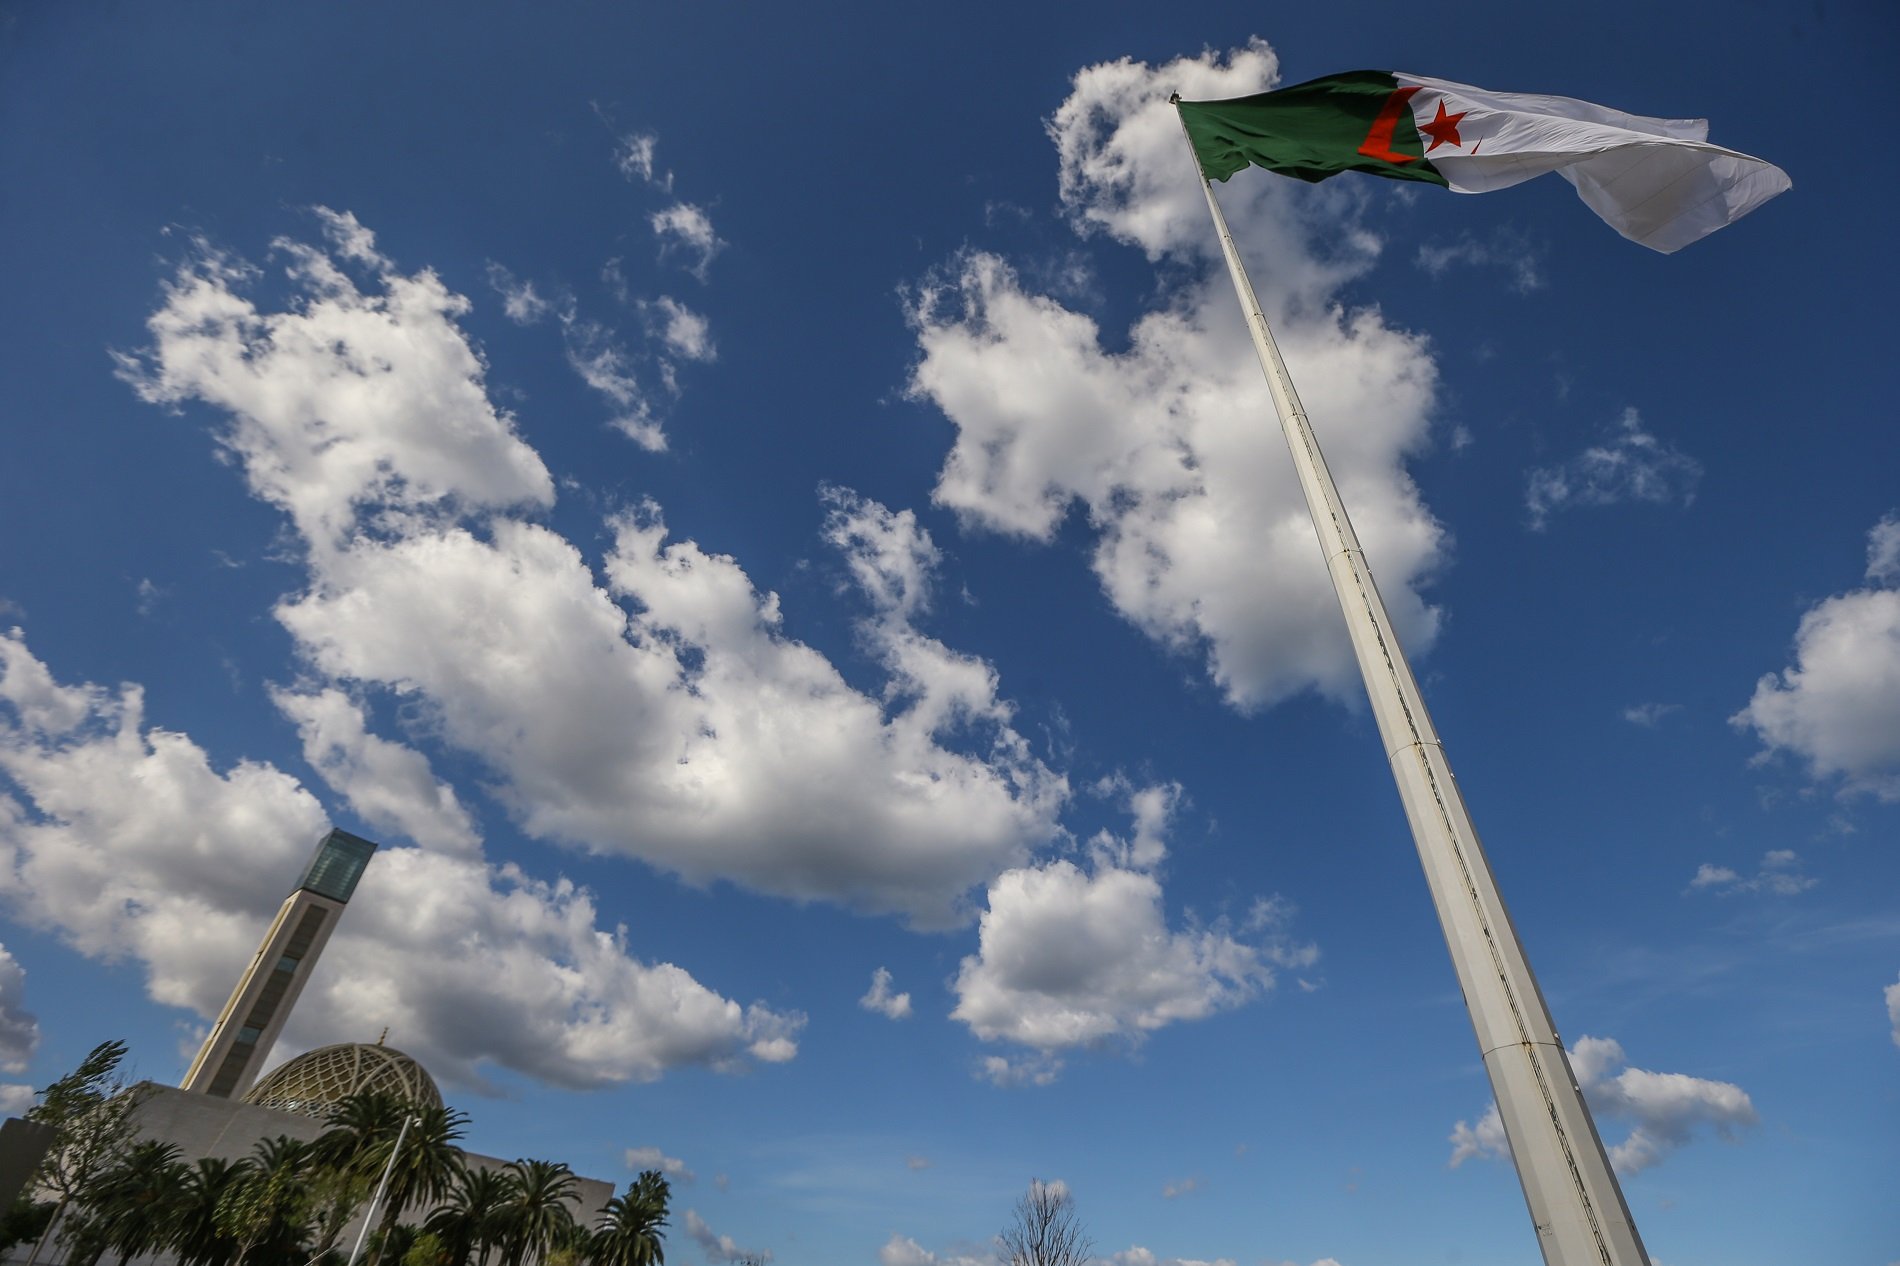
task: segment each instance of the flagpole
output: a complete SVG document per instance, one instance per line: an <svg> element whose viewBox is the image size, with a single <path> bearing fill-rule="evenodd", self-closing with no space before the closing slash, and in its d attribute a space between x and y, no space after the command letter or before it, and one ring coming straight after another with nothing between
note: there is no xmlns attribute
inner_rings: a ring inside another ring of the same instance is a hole
<svg viewBox="0 0 1900 1266"><path fill-rule="evenodd" d="M1507 911L1445 755L1348 516L1197 153L1196 170L1313 520L1469 1012L1546 1266L1650 1266L1645 1250Z"/></svg>

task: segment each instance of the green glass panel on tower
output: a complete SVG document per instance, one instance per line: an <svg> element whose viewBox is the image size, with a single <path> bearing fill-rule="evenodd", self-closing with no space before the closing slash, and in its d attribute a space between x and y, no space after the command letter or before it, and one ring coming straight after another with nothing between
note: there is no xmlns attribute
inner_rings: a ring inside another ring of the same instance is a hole
<svg viewBox="0 0 1900 1266"><path fill-rule="evenodd" d="M339 829L333 829L323 838L296 887L347 904L378 844Z"/></svg>

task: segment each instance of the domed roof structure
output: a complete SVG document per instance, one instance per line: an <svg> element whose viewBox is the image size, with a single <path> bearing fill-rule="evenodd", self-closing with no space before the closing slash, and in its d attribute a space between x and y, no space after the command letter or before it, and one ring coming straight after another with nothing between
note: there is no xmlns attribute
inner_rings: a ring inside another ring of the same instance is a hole
<svg viewBox="0 0 1900 1266"><path fill-rule="evenodd" d="M326 1116L332 1104L360 1091L381 1091L415 1103L441 1107L443 1100L430 1074L410 1056L381 1044L347 1043L318 1048L288 1061L259 1080L243 1099L248 1104L320 1118Z"/></svg>

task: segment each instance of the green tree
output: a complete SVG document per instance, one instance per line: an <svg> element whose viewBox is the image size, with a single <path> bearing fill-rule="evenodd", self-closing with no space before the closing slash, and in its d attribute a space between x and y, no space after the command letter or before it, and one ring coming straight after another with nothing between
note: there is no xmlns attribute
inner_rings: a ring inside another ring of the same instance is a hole
<svg viewBox="0 0 1900 1266"><path fill-rule="evenodd" d="M53 1215L55 1205L49 1201L35 1201L23 1192L0 1219L0 1251L30 1240L36 1240L44 1233Z"/></svg>
<svg viewBox="0 0 1900 1266"><path fill-rule="evenodd" d="M36 1184L54 1196L54 1212L28 1260L28 1266L36 1262L55 1233L63 1244L86 1233L86 1218L63 1218L80 1195L90 1189L127 1148L136 1134L132 1118L141 1097L118 1070L128 1048L123 1040L113 1040L96 1045L76 1069L40 1092L40 1101L25 1117L56 1129L60 1137L41 1162L35 1174Z"/></svg>
<svg viewBox="0 0 1900 1266"><path fill-rule="evenodd" d="M401 1257L401 1266L445 1266L449 1259L441 1239L433 1233L425 1230L417 1234Z"/></svg>
<svg viewBox="0 0 1900 1266"><path fill-rule="evenodd" d="M244 1182L252 1166L249 1159L200 1158L183 1176L171 1246L178 1256L180 1266L230 1266L240 1245L218 1222L219 1206L235 1186Z"/></svg>
<svg viewBox="0 0 1900 1266"><path fill-rule="evenodd" d="M93 1187L79 1198L89 1217L95 1222L107 1248L119 1253L119 1265L170 1241L179 1215L186 1169L174 1144L147 1139L131 1147L117 1163L103 1173Z"/></svg>
<svg viewBox="0 0 1900 1266"><path fill-rule="evenodd" d="M382 1242L389 1242L402 1213L415 1202L431 1205L449 1188L463 1155L453 1142L462 1136L468 1119L465 1114L439 1105L408 1105L412 1123L405 1135L398 1128L401 1144L391 1164L391 1149L396 1149L396 1139L370 1149L363 1158L379 1176L387 1169L388 1176L378 1230ZM370 1259L371 1266L380 1266L385 1250L380 1243Z"/></svg>
<svg viewBox="0 0 1900 1266"><path fill-rule="evenodd" d="M284 1136L258 1142L252 1164L239 1181L230 1184L219 1203L216 1216L219 1228L237 1242L236 1261L246 1266L279 1266L306 1258L311 1198L307 1177L314 1164L312 1144Z"/></svg>
<svg viewBox="0 0 1900 1266"><path fill-rule="evenodd" d="M469 1166L465 1162L459 1166L444 1199L429 1215L424 1227L437 1235L447 1252L450 1266L468 1266L470 1257L479 1253L478 1266L486 1266L492 1249L501 1243L505 1232L503 1209L512 1199L512 1182L508 1173Z"/></svg>
<svg viewBox="0 0 1900 1266"><path fill-rule="evenodd" d="M566 1164L536 1160L518 1160L507 1166L515 1187L509 1200L500 1214L505 1227L503 1266L519 1266L527 1256L544 1256L574 1220L569 1206L578 1196L578 1180Z"/></svg>
<svg viewBox="0 0 1900 1266"><path fill-rule="evenodd" d="M642 1171L625 1194L608 1201L591 1241L590 1249L595 1266L664 1266L664 1228L667 1224L670 1185L658 1170Z"/></svg>

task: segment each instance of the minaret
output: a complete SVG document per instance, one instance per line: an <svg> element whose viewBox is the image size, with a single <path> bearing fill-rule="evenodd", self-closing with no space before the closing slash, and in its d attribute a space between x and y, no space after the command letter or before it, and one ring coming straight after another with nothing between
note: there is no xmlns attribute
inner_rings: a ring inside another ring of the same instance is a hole
<svg viewBox="0 0 1900 1266"><path fill-rule="evenodd" d="M180 1085L182 1089L225 1098L239 1097L248 1089L278 1037L318 957L378 844L335 828L320 841L295 890L286 899Z"/></svg>

